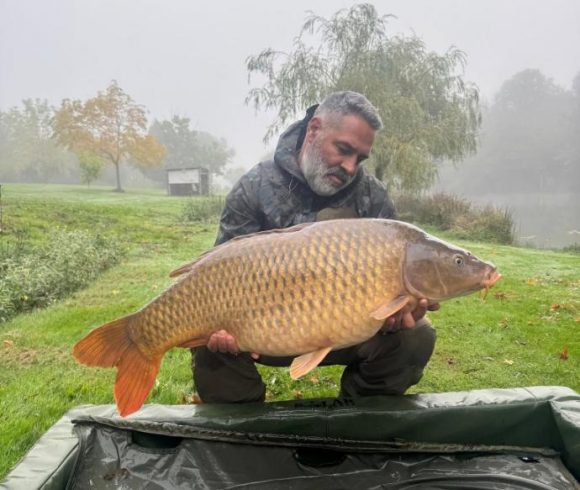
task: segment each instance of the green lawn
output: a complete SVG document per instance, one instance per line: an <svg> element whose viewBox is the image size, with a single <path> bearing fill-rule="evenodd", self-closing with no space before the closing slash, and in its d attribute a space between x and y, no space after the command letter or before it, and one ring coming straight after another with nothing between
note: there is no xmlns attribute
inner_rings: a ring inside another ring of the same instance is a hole
<svg viewBox="0 0 580 490"><path fill-rule="evenodd" d="M42 243L51 227L88 230L118 237L129 250L122 263L104 273L90 286L44 310L18 316L0 327L0 480L47 428L71 408L80 404L113 402L112 389L115 370L91 369L76 364L69 352L74 343L93 327L135 310L161 292L170 282L168 272L212 246L216 224L184 223L180 219L185 199L167 197L163 191L134 191L118 194L107 188L85 188L78 186L4 185L2 195L4 233L0 235L0 246L19 239ZM504 276L484 301L475 295L447 302L431 316L438 332L436 351L423 379L412 392L430 392L538 385L564 385L580 391L580 255L456 241L480 256L496 263ZM299 382L292 382L284 369L260 368L268 384L268 399L278 400L298 397L331 396L336 394L341 369L336 366L318 369ZM175 349L166 355L155 387L147 402L170 404L188 403L193 392L189 352Z"/></svg>

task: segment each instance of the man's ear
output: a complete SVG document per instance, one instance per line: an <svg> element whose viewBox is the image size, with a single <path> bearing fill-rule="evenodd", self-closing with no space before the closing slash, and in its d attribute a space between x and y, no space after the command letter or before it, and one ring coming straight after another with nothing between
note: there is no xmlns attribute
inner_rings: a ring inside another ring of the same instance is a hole
<svg viewBox="0 0 580 490"><path fill-rule="evenodd" d="M320 132L322 128L322 119L318 116L313 116L308 123L306 135L305 139L310 143L316 138Z"/></svg>

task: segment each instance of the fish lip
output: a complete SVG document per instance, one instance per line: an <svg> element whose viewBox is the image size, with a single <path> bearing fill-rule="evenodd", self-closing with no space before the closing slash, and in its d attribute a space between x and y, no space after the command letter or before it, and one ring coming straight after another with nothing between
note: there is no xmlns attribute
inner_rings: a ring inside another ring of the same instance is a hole
<svg viewBox="0 0 580 490"><path fill-rule="evenodd" d="M493 269L489 273L485 279L481 282L482 287L486 289L487 290L492 287L495 283L501 279L502 275L497 270Z"/></svg>

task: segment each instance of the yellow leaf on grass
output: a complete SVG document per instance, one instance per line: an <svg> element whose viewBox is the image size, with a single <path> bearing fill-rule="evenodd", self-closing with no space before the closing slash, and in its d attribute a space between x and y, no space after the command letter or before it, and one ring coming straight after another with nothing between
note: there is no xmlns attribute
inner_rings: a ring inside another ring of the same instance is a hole
<svg viewBox="0 0 580 490"><path fill-rule="evenodd" d="M514 363L514 361L510 359L504 359L503 363L509 365L513 365Z"/></svg>
<svg viewBox="0 0 580 490"><path fill-rule="evenodd" d="M4 339L3 344L5 348L11 348L15 346L14 341L10 340L5 340Z"/></svg>

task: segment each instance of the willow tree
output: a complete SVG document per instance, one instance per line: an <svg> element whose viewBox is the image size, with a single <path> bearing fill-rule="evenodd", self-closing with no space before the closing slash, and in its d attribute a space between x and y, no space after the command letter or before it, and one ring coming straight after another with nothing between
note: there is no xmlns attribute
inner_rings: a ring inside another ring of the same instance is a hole
<svg viewBox="0 0 580 490"><path fill-rule="evenodd" d="M122 192L120 169L122 162L132 160L142 164L157 165L161 162L165 150L151 135L147 134L147 121L145 109L134 102L132 98L121 89L116 81L112 81L106 90L85 101L64 99L54 118L53 125L55 135L60 143L79 155L86 156L91 154L115 166L117 184L116 191Z"/></svg>
<svg viewBox="0 0 580 490"><path fill-rule="evenodd" d="M437 160L448 160L457 162L476 150L478 129L481 122L478 89L464 79L465 53L453 47L443 54L433 52L416 36L387 36L386 27L389 16L379 16L373 5L362 4L338 12L328 19L309 13L296 39L293 51L289 53L266 49L246 61L250 83L254 75L262 76L263 86L251 88L246 100L257 109L277 110L277 117L268 129L264 140L270 139L288 122L307 107L322 100L329 93L339 90L352 90L365 94L379 110L385 127L377 136L370 164L379 179L405 191L418 191L430 187L437 174Z"/></svg>

